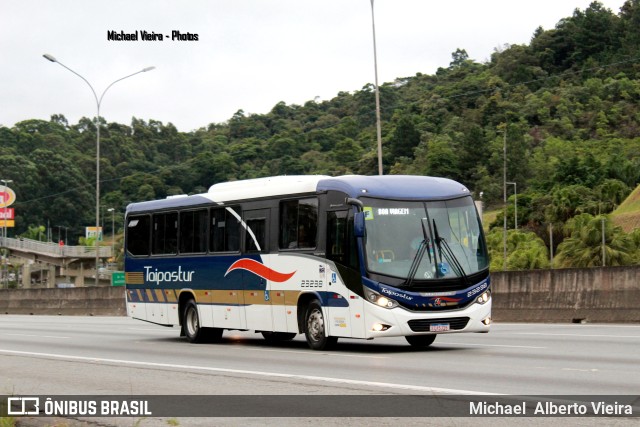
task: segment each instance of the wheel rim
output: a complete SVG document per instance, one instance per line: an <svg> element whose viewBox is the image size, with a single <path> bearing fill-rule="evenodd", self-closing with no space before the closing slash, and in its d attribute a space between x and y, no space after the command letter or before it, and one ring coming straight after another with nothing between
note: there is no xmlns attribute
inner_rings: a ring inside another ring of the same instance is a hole
<svg viewBox="0 0 640 427"><path fill-rule="evenodd" d="M318 341L324 338L324 320L321 311L318 309L314 309L310 314L308 318L307 324L307 328L309 335L314 341Z"/></svg>
<svg viewBox="0 0 640 427"><path fill-rule="evenodd" d="M186 321L187 333L191 336L195 335L199 329L199 325L197 313L195 309L191 308L190 307L187 311Z"/></svg>

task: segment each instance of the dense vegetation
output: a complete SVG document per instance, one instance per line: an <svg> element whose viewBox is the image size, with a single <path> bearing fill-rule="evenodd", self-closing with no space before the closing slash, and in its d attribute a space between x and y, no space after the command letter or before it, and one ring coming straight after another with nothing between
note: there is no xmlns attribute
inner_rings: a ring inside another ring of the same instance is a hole
<svg viewBox="0 0 640 427"><path fill-rule="evenodd" d="M553 223L554 266L600 265L601 216L613 211L640 181L640 0L628 0L617 14L596 2L559 22L553 30L537 29L528 45L507 45L497 49L486 64L470 60L464 49L455 50L448 68L441 68L433 75L419 74L380 85L385 173L446 176L464 183L489 206L502 207L503 165L503 143L507 146L507 180L517 182L518 230L509 230L507 268L537 268L549 266L550 227ZM129 202L161 198L172 194L204 192L213 182L282 174L377 174L374 87L371 83L352 93L340 92L332 100L293 105L278 102L268 114L246 114L240 109L225 123L214 123L190 133L180 132L170 123L133 118L130 125L101 121L101 206L116 209L120 226L124 209ZM87 117L72 125L61 115L53 115L50 121L26 120L10 128L0 126L0 179L11 179L18 198L16 205L16 234L44 225L69 227L69 236L78 236L95 221L95 122ZM640 230L626 234L605 216L607 264L640 263ZM494 268L502 268L502 212L489 232ZM514 229L514 209L511 197L506 211L509 227ZM107 213L104 226L110 231L111 216Z"/></svg>

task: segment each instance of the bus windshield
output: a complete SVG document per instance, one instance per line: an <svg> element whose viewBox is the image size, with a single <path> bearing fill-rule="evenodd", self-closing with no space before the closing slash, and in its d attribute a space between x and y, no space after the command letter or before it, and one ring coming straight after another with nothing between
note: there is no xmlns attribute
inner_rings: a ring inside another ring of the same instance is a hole
<svg viewBox="0 0 640 427"><path fill-rule="evenodd" d="M453 278L461 278L465 280L467 276L477 273L488 268L488 256L480 222L471 196L452 200L416 202L363 198L365 218L366 238L366 264L369 272L403 279L406 286L418 281L439 280Z"/></svg>

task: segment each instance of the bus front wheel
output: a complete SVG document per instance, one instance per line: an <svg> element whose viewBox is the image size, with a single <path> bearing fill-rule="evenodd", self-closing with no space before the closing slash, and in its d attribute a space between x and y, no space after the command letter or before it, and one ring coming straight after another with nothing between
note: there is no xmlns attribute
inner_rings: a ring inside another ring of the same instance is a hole
<svg viewBox="0 0 640 427"><path fill-rule="evenodd" d="M437 335L435 333L430 335L419 335L405 336L406 341L412 346L417 347L427 347L432 344L435 340Z"/></svg>
<svg viewBox="0 0 640 427"><path fill-rule="evenodd" d="M197 306L194 300L189 300L186 304L184 309L182 327L184 334L189 342L193 343L216 342L220 340L222 335L222 329L216 328L205 328L201 326Z"/></svg>
<svg viewBox="0 0 640 427"><path fill-rule="evenodd" d="M305 316L305 334L308 345L315 350L324 350L333 347L337 341L337 337L326 336L325 320L319 300L314 300L308 305Z"/></svg>

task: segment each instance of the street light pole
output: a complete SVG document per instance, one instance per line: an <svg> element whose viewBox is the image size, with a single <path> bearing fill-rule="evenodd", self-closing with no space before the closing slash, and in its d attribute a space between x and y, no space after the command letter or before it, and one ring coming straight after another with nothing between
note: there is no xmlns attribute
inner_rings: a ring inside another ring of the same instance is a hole
<svg viewBox="0 0 640 427"><path fill-rule="evenodd" d="M513 185L514 187L514 199L515 213L515 217L514 221L515 229L516 231L518 229L518 225L517 206L517 186L516 182L508 182L505 184Z"/></svg>
<svg viewBox="0 0 640 427"><path fill-rule="evenodd" d="M115 231L115 209L113 208L109 208L107 211L112 213L112 236L111 247L112 259L114 256L114 251Z"/></svg>
<svg viewBox="0 0 640 427"><path fill-rule="evenodd" d="M605 263L606 257L606 246L605 241L606 243L605 232L605 218L603 215L601 218L601 222L602 248L602 266L605 267L606 265L606 261Z"/></svg>
<svg viewBox="0 0 640 427"><path fill-rule="evenodd" d="M507 205L507 192L506 187L507 183L506 179L507 169L507 128L505 123L503 131L503 259L504 257L503 266L503 271L507 270Z"/></svg>
<svg viewBox="0 0 640 427"><path fill-rule="evenodd" d="M377 58L377 54L375 30L374 7L374 0L371 0L372 27L373 33L374 60L375 80L375 92L376 114L376 123L377 143L378 165L378 171L379 175L383 175L382 152L381 129L380 102L378 80Z"/></svg>
<svg viewBox="0 0 640 427"><path fill-rule="evenodd" d="M96 271L95 282L98 286L99 247L100 213L100 107L104 96L109 89L116 83L135 75L155 69L155 66L147 67L141 70L118 79L108 85L99 98L98 97L92 85L81 75L68 67L49 54L44 54L43 57L51 62L57 63L82 79L90 88L95 98L97 110L96 119L96 194L96 222L96 237L95 246L96 250L95 267Z"/></svg>

